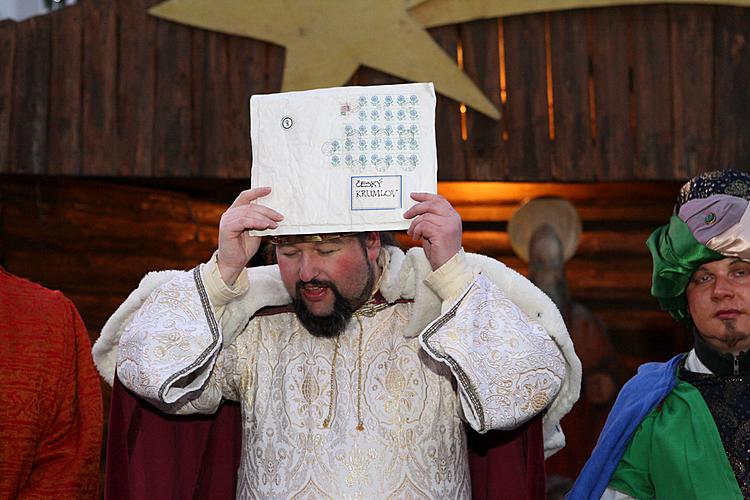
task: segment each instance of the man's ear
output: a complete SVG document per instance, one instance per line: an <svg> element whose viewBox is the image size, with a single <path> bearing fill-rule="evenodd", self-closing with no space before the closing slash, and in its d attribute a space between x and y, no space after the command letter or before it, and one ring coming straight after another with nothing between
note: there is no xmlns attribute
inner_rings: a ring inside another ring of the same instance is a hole
<svg viewBox="0 0 750 500"><path fill-rule="evenodd" d="M365 241L365 246L367 250L368 260L375 262L380 252L381 246L380 236L378 232L372 231L367 234Z"/></svg>

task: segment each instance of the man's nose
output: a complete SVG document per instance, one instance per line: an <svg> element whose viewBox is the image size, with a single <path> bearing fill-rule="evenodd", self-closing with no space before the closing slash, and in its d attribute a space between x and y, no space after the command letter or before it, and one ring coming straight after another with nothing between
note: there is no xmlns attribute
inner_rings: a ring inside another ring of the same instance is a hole
<svg viewBox="0 0 750 500"><path fill-rule="evenodd" d="M728 277L719 275L715 277L714 285L712 294L715 299L721 299L733 296L734 294L734 290L733 285Z"/></svg>
<svg viewBox="0 0 750 500"><path fill-rule="evenodd" d="M308 254L304 254L302 257L299 270L299 279L304 282L308 282L315 278L319 275L319 267L317 263L317 259L312 255Z"/></svg>

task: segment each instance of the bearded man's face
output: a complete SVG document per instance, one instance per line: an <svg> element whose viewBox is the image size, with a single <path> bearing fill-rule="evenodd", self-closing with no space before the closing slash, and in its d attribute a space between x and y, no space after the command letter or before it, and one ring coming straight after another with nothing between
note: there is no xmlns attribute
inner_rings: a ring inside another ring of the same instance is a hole
<svg viewBox="0 0 750 500"><path fill-rule="evenodd" d="M369 233L366 239L361 240L354 236L348 236L333 240L318 242L308 242L279 245L276 250L281 276L286 289L292 298L296 313L303 324L313 335L327 337L339 335L345 328L352 315L370 296L379 272L375 262L380 250L380 242L377 233Z"/></svg>
<svg viewBox="0 0 750 500"><path fill-rule="evenodd" d="M750 263L737 258L725 258L701 265L693 274L686 290L686 295L689 311L695 326L702 337L709 345L722 352L738 352L750 349Z"/></svg>

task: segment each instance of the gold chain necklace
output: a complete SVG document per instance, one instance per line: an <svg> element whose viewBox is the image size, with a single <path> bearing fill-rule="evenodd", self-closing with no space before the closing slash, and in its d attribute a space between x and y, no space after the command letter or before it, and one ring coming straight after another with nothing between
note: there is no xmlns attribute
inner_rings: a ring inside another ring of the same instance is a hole
<svg viewBox="0 0 750 500"><path fill-rule="evenodd" d="M337 336L335 341L334 352L332 360L332 365L330 375L329 403L328 414L322 423L323 428L328 428L331 422L333 412L334 394L334 387L336 383L335 370L336 363L338 352L340 336Z"/></svg>
<svg viewBox="0 0 750 500"><path fill-rule="evenodd" d="M364 431L364 426L361 411L362 389L362 346L364 330L361 317L374 317L380 311L390 306L388 303L376 303L371 300L360 308L354 315L357 320L359 328L357 365L358 374L357 395L357 420L356 431ZM330 383L328 413L322 424L323 428L329 428L332 423L334 408L334 402L337 391L337 380L335 375L336 363L338 355L340 336L337 336L335 342L330 375Z"/></svg>
<svg viewBox="0 0 750 500"><path fill-rule="evenodd" d="M381 272L375 285L370 299L357 310L354 314L358 322L359 329L358 350L357 364L358 372L357 418L357 422L356 431L364 431L364 426L361 414L362 384L362 345L364 330L361 317L373 317L380 311L390 306L387 302L381 303L376 302L374 298L376 292L380 287L380 283L390 262L386 254L381 253L378 259L378 264L381 268ZM328 414L322 424L323 428L329 428L332 423L334 412L334 402L337 391L337 382L335 374L336 363L338 354L340 335L336 337L331 366L329 397Z"/></svg>

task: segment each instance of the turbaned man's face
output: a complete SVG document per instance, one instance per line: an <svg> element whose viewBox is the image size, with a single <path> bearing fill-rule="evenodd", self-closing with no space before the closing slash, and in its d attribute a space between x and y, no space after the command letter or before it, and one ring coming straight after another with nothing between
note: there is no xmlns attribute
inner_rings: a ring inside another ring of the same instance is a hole
<svg viewBox="0 0 750 500"><path fill-rule="evenodd" d="M380 271L375 262L380 250L380 241L377 233L368 233L366 240L360 240L355 236L348 236L333 240L318 242L309 242L278 245L276 251L281 277L287 291L292 298L298 317L305 327L314 335L324 337L336 336L342 332L354 312L369 298Z"/></svg>
<svg viewBox="0 0 750 500"><path fill-rule="evenodd" d="M726 258L701 265L693 274L686 290L686 294L689 312L698 331L708 344L719 351L736 353L750 348L750 263L736 258Z"/></svg>

